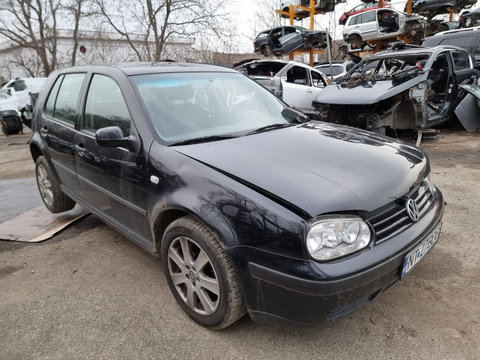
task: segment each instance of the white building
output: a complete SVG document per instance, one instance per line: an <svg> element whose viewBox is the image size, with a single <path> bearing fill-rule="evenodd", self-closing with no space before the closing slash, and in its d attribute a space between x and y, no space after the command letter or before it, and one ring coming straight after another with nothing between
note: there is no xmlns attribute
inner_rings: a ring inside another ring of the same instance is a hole
<svg viewBox="0 0 480 360"><path fill-rule="evenodd" d="M118 34L92 31L79 31L79 47L76 57L76 64L103 63L134 61L139 61L138 57L128 42ZM15 45L8 41L0 43L0 81L17 77L36 77L44 75L40 59L33 49ZM162 58L177 61L196 61L196 52L193 47L193 41L179 40L166 43ZM57 68L70 67L74 43L72 30L57 30ZM148 54L147 43L139 35L132 35L131 40L140 53ZM149 48L153 50L154 46L152 41L148 41Z"/></svg>

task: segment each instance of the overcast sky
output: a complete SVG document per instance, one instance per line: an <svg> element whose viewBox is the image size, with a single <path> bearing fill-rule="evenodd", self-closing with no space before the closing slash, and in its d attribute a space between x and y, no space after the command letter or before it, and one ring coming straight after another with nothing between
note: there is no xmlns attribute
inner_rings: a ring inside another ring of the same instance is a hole
<svg viewBox="0 0 480 360"><path fill-rule="evenodd" d="M256 0L230 0L231 9L239 14L236 18L238 27L238 32L242 34L242 40L239 49L242 52L249 52L253 51L253 46L252 41L255 35L254 26L254 16L256 4ZM336 5L335 13L328 13L324 15L316 15L316 29L327 27L333 22L337 23L339 18L343 12L347 11L361 3L361 0L347 0L346 3ZM407 1L393 1L392 6L397 9L403 11ZM335 32L336 38L341 37L342 26L337 24L335 29L330 28L329 30ZM309 19L296 22L295 24L300 26L309 27ZM458 15L455 15L454 21L458 19ZM474 8L479 7L479 3L473 7ZM272 8L271 12L275 12L275 8ZM286 25L288 20L284 21Z"/></svg>

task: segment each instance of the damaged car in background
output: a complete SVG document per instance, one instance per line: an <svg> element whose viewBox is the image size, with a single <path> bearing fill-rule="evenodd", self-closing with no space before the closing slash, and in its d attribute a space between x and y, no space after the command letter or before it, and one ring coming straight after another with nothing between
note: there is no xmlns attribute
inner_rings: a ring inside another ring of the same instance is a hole
<svg viewBox="0 0 480 360"><path fill-rule="evenodd" d="M299 6L310 7L310 0L285 0L280 3L280 9L285 12L289 12L290 5L294 6L294 15L301 17L307 16L310 14L306 10L296 7ZM315 0L314 2L316 11L324 13L334 11L336 5L340 3L345 3L347 0ZM282 15L283 18L287 16Z"/></svg>
<svg viewBox="0 0 480 360"><path fill-rule="evenodd" d="M460 13L462 10L470 8L477 3L477 0L414 0L412 3L412 10L413 12L429 18L432 18L438 15L445 14L449 14L452 8L456 13ZM407 4L404 9L407 10Z"/></svg>
<svg viewBox="0 0 480 360"><path fill-rule="evenodd" d="M314 103L319 115L322 120L358 127L385 134L386 128L422 130L451 119L456 106L466 94L458 85L476 83L475 59L464 49L452 46L438 46L434 48L425 48L419 47L400 50L389 50L381 52L362 61L345 76L319 93Z"/></svg>
<svg viewBox="0 0 480 360"><path fill-rule="evenodd" d="M350 17L345 24L343 31L343 40L351 44L352 49L364 48L368 41L395 39L400 36L410 39L413 44L420 44L423 38L427 24L425 20L421 17L416 15L411 15L389 8L383 8L367 11Z"/></svg>
<svg viewBox="0 0 480 360"><path fill-rule="evenodd" d="M257 35L254 41L254 53L260 53L265 56L269 56L273 55L278 56L303 48L310 50L311 49L323 49L327 47L327 35L326 31L316 30L311 31L305 28L297 26L282 26L279 27L263 31Z"/></svg>
<svg viewBox="0 0 480 360"><path fill-rule="evenodd" d="M279 60L260 60L250 62L237 67L235 69L264 86L289 105L305 113L315 114L315 109L312 104L316 97L327 85L327 77L322 72L302 63L292 61L288 62Z"/></svg>

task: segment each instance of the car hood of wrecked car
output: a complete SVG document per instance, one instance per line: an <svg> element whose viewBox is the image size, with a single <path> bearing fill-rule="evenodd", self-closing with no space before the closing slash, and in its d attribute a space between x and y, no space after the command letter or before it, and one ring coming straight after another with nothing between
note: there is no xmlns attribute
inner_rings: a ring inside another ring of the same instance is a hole
<svg viewBox="0 0 480 360"><path fill-rule="evenodd" d="M342 126L338 126L316 121L299 125L225 140L197 144L174 146L172 149L219 172L276 201L291 209L295 208L302 213L312 217L320 214L353 210L361 210L370 211L391 202L407 193L417 184L422 181L429 169L428 161L422 150L407 144L375 134Z"/></svg>
<svg viewBox="0 0 480 360"><path fill-rule="evenodd" d="M413 87L426 80L426 76L422 75L401 83L394 82L391 78L373 81L366 81L353 86L347 86L339 84L332 84L328 86L316 97L315 102L324 104L341 105L371 105L392 97Z"/></svg>

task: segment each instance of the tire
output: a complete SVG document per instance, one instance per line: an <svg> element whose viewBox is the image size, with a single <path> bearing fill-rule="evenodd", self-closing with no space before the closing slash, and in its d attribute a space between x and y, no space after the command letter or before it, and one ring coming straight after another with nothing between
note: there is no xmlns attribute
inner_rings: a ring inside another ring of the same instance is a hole
<svg viewBox="0 0 480 360"><path fill-rule="evenodd" d="M35 169L37 185L43 202L49 211L53 213L58 213L67 211L71 209L75 206L75 202L63 193L47 162L43 156L39 156L36 161L36 165Z"/></svg>
<svg viewBox="0 0 480 360"><path fill-rule="evenodd" d="M240 290L239 279L231 261L216 235L209 229L190 215L176 220L167 227L162 241L161 252L163 269L170 289L181 308L195 321L201 325L214 329L222 329L229 326L241 318L245 313L244 301Z"/></svg>
<svg viewBox="0 0 480 360"><path fill-rule="evenodd" d="M262 55L265 55L263 56L268 57L272 55L272 50L270 46L268 45L264 45L261 50Z"/></svg>
<svg viewBox="0 0 480 360"><path fill-rule="evenodd" d="M350 36L350 42L352 46L352 48L358 49L362 49L363 47L363 41L360 35L356 34L354 34Z"/></svg>

